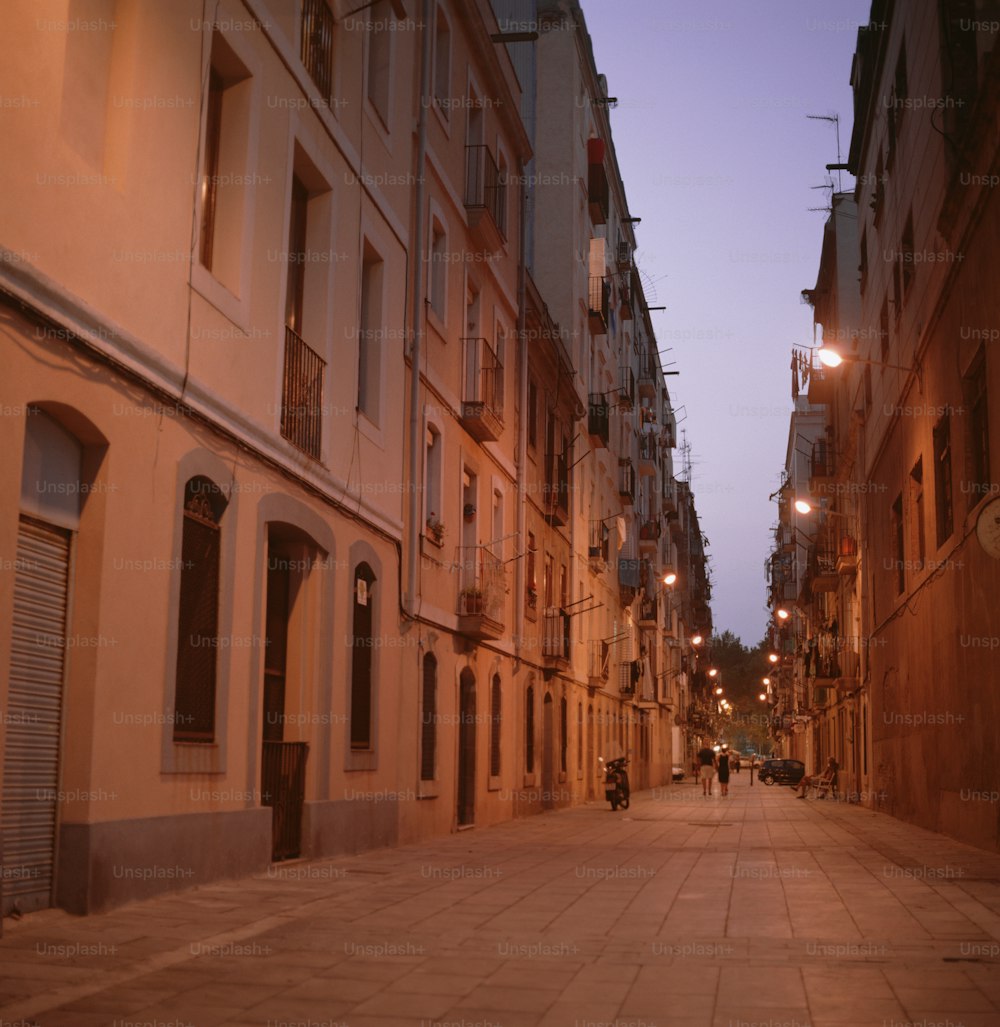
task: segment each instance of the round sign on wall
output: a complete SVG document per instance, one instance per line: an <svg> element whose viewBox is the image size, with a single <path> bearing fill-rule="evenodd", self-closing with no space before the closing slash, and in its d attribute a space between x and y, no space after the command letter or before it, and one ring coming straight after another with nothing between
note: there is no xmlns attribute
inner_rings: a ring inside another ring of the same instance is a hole
<svg viewBox="0 0 1000 1027"><path fill-rule="evenodd" d="M976 532L980 543L985 552L993 558L1000 559L1000 496L985 504L977 519Z"/></svg>

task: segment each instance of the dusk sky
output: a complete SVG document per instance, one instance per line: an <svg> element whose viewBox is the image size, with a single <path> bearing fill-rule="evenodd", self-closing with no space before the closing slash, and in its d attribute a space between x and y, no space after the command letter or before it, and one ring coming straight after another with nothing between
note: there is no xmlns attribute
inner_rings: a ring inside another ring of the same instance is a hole
<svg viewBox="0 0 1000 1027"><path fill-rule="evenodd" d="M790 410L790 347L812 342L812 311L800 302L800 291L815 284L825 213L808 210L829 203L830 189L814 189L837 177L824 168L838 159L834 124L806 116L839 114L842 158L846 160L852 123L851 64L858 26L869 21L870 0L767 0L755 3L666 0L582 0L599 72L607 76L609 93L620 101L611 114L614 141L632 215L639 217L637 260L645 281L655 283L647 302L668 308L652 315L664 361L682 374L667 381L678 413L680 438L691 443L693 485L703 532L710 541L715 631L732 630L749 646L761 640L768 618L764 566L778 509L767 497L777 486L784 461ZM853 178L843 172L843 189L853 188Z"/></svg>

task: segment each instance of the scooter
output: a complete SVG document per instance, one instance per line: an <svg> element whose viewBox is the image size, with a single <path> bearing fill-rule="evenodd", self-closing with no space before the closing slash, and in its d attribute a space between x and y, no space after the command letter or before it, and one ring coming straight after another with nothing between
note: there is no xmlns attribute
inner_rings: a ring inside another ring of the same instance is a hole
<svg viewBox="0 0 1000 1027"><path fill-rule="evenodd" d="M603 768L605 776L605 797L610 803L612 811L616 811L620 806L624 811L629 808L630 789L628 775L625 768L629 760L625 756L605 762L602 756L597 758Z"/></svg>

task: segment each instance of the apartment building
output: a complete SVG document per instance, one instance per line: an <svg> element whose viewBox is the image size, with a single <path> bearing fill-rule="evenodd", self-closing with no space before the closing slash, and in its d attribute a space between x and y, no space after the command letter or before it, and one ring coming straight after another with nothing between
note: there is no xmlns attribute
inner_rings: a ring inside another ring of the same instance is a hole
<svg viewBox="0 0 1000 1027"><path fill-rule="evenodd" d="M819 749L847 762L860 798L877 808L988 849L1000 844L996 811L989 784L997 758L994 643L1000 570L991 531L995 525L998 367L991 347L1000 313L989 279L1000 214L994 194L997 161L995 72L999 56L988 3L903 5L877 1L859 35L852 71L856 115L848 162L856 181L853 202L835 195L817 285L809 297L823 326L823 351L836 353L843 363L822 369L808 395L824 406L824 427L812 453L811 486L820 519L811 590L828 591L811 613L819 648L827 657L824 700L811 700ZM841 260L833 253L856 232L856 260ZM912 774L913 767L935 767L931 777Z"/></svg>
<svg viewBox="0 0 1000 1027"><path fill-rule="evenodd" d="M571 244L528 168L551 108L537 94L487 2L381 0L360 10L332 0L222 0L209 21L194 1L159 6L109 0L84 22L67 2L12 10L1 90L24 101L3 111L11 153L2 174L2 410L9 439L0 460L6 488L0 519L0 668L3 909L93 911L161 891L258 871L288 859L361 851L599 797L597 757L616 745L634 756L637 785L668 781L674 718L682 704L690 623L657 581L679 564L672 459L674 420L634 259L635 240L601 104L581 107L578 149L545 155L580 215ZM607 440L593 428L594 396L606 396ZM587 90L602 96L588 45ZM576 43L587 38L577 6Z"/></svg>

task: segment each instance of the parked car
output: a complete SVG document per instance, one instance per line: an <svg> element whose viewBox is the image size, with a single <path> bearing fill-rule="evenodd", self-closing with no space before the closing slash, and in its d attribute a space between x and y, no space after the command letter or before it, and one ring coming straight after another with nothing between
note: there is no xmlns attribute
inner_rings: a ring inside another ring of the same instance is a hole
<svg viewBox="0 0 1000 1027"><path fill-rule="evenodd" d="M730 751L729 756L729 765L731 770L736 770L741 768L742 764L739 754Z"/></svg>
<svg viewBox="0 0 1000 1027"><path fill-rule="evenodd" d="M805 774L805 766L801 761L789 759L767 759L759 767L757 772L758 780L767 785L782 784L797 785Z"/></svg>

